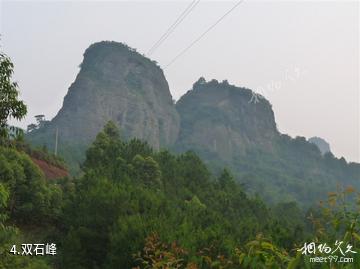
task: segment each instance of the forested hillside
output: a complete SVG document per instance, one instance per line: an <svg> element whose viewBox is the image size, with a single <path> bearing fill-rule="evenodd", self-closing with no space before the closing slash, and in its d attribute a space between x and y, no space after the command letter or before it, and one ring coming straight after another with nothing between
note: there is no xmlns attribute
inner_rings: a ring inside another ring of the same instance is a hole
<svg viewBox="0 0 360 269"><path fill-rule="evenodd" d="M0 261L0 268L109 268L161 268L165 269L186 268L230 268L321 268L309 263L309 257L296 250L303 247L304 242L315 241L331 245L339 239L352 244L354 252L360 250L359 223L357 219L358 211L346 209L344 197L357 195L353 189L347 189L339 193L333 193L322 205L307 212L303 211L294 203L279 203L270 207L259 198L249 198L240 184L235 181L230 171L224 170L218 175L213 175L198 156L192 152L174 155L167 151L155 151L145 142L135 139L124 141L114 123L109 122L88 149L83 167L83 174L80 178L59 180L56 184L46 183L40 171L25 154L10 148L2 148L0 158L1 171L8 171L1 179L2 213L4 217L2 223L0 249L4 258ZM48 257L34 256L30 257L16 256L9 252L13 243L44 242L56 242L57 255ZM355 268L360 265L358 254L347 253L347 257L354 257L356 262L338 268ZM18 204L12 204L15 195L22 198ZM14 181L13 174L21 175L22 181ZM25 192L16 192L21 188Z"/></svg>
<svg viewBox="0 0 360 269"><path fill-rule="evenodd" d="M180 246L188 250L188 261L199 262L198 252L210 247L213 258L220 254L230 257L235 248L262 232L278 243L287 241L290 246L304 237L305 229L301 211L295 207L291 209L298 212L298 222L282 225L260 199L249 199L228 171L224 170L218 177L214 177L195 153L189 152L176 156L167 151L155 152L145 143L135 139L128 142L121 141L115 126L110 122L89 148L84 166L85 175L76 182L76 188L65 210L65 223L68 235L63 247L66 254L63 261L66 268L94 268L95 263L98 267L116 268L117 264L122 264L125 269L137 265L132 256L143 249L144 238L154 233L165 242L176 242ZM86 242L102 242L90 245Z"/></svg>

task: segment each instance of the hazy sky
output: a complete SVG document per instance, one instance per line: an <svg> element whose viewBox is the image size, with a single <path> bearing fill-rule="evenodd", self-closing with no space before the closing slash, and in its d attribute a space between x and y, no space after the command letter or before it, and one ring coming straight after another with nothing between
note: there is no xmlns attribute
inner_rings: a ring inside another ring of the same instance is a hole
<svg viewBox="0 0 360 269"><path fill-rule="evenodd" d="M360 162L359 123L359 2L302 2L284 1L268 2L246 0L185 54L164 71L173 96L176 100L189 89L201 75L208 80L214 78L219 80L228 79L230 83L260 91L272 103L279 130L292 136L301 135L306 137L319 136L327 140L336 156L343 156L348 160ZM143 54L150 48L188 5L190 1L134 2L113 1L109 2L99 1L30 2L2 1L0 7L0 28L2 48L12 59L15 65L15 78L19 84L22 97L28 105L28 117L18 125L24 127L31 122L35 114L45 114L48 120L53 118L62 105L63 98L78 72L84 50L92 43L103 40L123 41ZM193 11L151 57L164 67L181 51L235 4L235 2L215 2L201 1Z"/></svg>

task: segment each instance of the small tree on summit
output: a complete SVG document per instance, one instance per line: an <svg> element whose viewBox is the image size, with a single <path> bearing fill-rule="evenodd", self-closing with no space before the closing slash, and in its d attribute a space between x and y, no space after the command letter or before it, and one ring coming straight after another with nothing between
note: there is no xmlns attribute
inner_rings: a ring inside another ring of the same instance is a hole
<svg viewBox="0 0 360 269"><path fill-rule="evenodd" d="M26 106L22 100L18 100L19 91L17 90L18 86L17 83L12 81L11 77L13 73L13 64L8 56L0 52L0 138L6 138L8 134L8 119L12 118L20 120L26 115L27 111Z"/></svg>
<svg viewBox="0 0 360 269"><path fill-rule="evenodd" d="M201 77L197 80L199 81L197 81L193 84L193 88L197 87L195 86L206 84L206 81L204 77Z"/></svg>

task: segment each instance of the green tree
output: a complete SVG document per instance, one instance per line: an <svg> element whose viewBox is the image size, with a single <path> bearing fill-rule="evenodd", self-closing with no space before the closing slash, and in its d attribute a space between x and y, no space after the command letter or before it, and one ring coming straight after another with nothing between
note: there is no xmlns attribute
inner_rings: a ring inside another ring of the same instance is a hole
<svg viewBox="0 0 360 269"><path fill-rule="evenodd" d="M132 164L134 177L140 182L148 186L160 186L161 182L161 172L158 164L153 158L149 156L144 158L140 155L136 155L133 159Z"/></svg>
<svg viewBox="0 0 360 269"><path fill-rule="evenodd" d="M46 217L47 221L52 220L55 216L60 214L59 210L61 206L62 192L58 186L48 184L45 180L44 176L41 171L32 161L27 154L18 151L12 148L4 147L0 147L0 183L4 184L9 192L9 199L7 209L12 220L18 223L39 223L44 221L43 218Z"/></svg>
<svg viewBox="0 0 360 269"><path fill-rule="evenodd" d="M25 106L24 102L18 99L19 95L18 87L17 83L12 81L12 77L13 71L14 66L9 57L2 53L0 53L0 138L6 138L8 133L7 129L8 125L8 119L12 118L20 120L26 115L27 111L26 104Z"/></svg>
<svg viewBox="0 0 360 269"><path fill-rule="evenodd" d="M16 227L8 225L5 222L9 219L6 213L6 209L9 201L10 195L8 190L4 184L0 183L0 258L0 269L38 269L48 269L50 268L43 259L34 259L27 257L14 256L11 254L9 252L13 244L17 244L19 241L19 231Z"/></svg>

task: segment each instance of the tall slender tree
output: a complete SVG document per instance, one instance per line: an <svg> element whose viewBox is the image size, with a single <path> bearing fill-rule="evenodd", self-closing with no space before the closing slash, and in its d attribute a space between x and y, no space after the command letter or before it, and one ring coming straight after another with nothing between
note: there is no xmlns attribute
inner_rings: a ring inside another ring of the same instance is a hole
<svg viewBox="0 0 360 269"><path fill-rule="evenodd" d="M25 116L27 112L27 108L23 101L19 99L19 95L18 86L16 82L12 81L13 70L14 66L9 57L4 54L0 52L0 138L5 138L8 134L8 121L11 117L17 120L21 120Z"/></svg>

